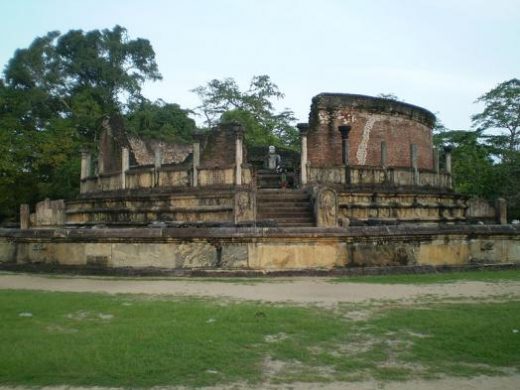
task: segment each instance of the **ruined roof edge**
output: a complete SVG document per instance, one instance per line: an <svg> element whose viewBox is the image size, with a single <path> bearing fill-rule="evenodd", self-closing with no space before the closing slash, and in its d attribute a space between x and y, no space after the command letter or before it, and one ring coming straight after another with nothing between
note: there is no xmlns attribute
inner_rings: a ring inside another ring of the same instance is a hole
<svg viewBox="0 0 520 390"><path fill-rule="evenodd" d="M333 93L325 92L314 96L312 100L312 106L319 104L324 104L329 107L351 106L356 108L390 114L393 113L404 115L424 123L432 128L436 121L436 116L428 110L419 106L386 98L358 94L338 93Z"/></svg>

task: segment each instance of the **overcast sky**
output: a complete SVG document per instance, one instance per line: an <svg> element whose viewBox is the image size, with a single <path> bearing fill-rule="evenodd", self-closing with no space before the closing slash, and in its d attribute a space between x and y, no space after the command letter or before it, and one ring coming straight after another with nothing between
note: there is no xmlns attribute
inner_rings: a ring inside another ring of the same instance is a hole
<svg viewBox="0 0 520 390"><path fill-rule="evenodd" d="M215 78L233 77L244 89L253 75L268 74L286 96L279 106L292 109L300 121L306 121L312 97L321 92L335 92L367 94L392 93L407 102L421 106L437 114L446 126L453 129L467 129L471 126L470 116L482 109L473 103L477 97L503 81L520 76L520 0L265 0L194 0L188 1L116 0L0 0L0 64L5 65L16 49L27 47L34 38L53 30L65 32L71 29L85 30L111 28L117 24L127 28L131 38L148 38L155 50L163 81L145 84L144 93L147 98L179 103L183 108L194 108L199 102L190 90Z"/></svg>

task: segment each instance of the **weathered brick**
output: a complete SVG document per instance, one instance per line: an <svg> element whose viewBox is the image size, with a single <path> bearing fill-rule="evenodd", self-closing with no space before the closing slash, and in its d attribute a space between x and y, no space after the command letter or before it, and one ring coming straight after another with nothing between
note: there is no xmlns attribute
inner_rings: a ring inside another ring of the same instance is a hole
<svg viewBox="0 0 520 390"><path fill-rule="evenodd" d="M338 129L338 125L349 124L352 128L349 135L349 164L354 165L377 166L381 164L381 142L386 142L386 165L392 167L411 167L410 150L410 144L417 145L419 169L433 169L433 159L432 128L436 117L425 109L412 105L391 100L360 95L342 94L329 94L325 93L316 96L313 100L310 116L310 128L308 134L308 160L312 166L321 167L342 165L342 148L341 135Z"/></svg>

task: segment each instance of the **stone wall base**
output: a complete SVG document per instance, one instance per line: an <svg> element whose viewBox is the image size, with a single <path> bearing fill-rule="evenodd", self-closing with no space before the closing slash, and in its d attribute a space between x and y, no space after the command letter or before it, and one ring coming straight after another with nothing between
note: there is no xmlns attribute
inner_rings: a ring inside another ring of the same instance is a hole
<svg viewBox="0 0 520 390"><path fill-rule="evenodd" d="M258 270L262 271L285 270L334 269L360 267L403 266L430 266L520 263L520 228L509 225L475 226L454 225L438 227L396 226L392 227L308 228L281 229L277 228L157 228L93 229L31 229L27 230L9 229L0 230L0 264L33 264L109 268L131 268L140 269L151 268L177 270Z"/></svg>

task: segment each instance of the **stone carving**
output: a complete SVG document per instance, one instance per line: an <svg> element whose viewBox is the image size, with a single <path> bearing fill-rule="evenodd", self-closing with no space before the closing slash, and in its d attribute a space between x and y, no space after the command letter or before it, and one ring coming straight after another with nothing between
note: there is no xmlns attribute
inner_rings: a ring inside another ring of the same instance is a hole
<svg viewBox="0 0 520 390"><path fill-rule="evenodd" d="M337 194L333 189L329 188L322 188L317 191L315 201L315 210L317 226L320 227L337 227L338 223L338 209Z"/></svg>
<svg viewBox="0 0 520 390"><path fill-rule="evenodd" d="M234 205L234 215L235 223L248 222L254 222L256 218L256 201L255 192L248 190L238 190L235 192Z"/></svg>
<svg viewBox="0 0 520 390"><path fill-rule="evenodd" d="M270 147L269 145L269 150L265 163L267 169L276 170L277 172L280 170L281 166L281 159L280 155L276 153L276 151L275 147L271 145Z"/></svg>

